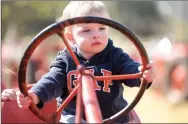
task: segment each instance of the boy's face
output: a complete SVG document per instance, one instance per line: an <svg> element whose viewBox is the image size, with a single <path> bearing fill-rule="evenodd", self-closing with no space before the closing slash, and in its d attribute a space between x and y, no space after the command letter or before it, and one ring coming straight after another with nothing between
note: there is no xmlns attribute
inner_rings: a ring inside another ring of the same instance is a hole
<svg viewBox="0 0 188 124"><path fill-rule="evenodd" d="M105 25L94 23L87 23L89 24L83 23L85 24L77 24L72 27L72 35L73 39L78 46L80 50L81 53L87 56L92 56L97 53L101 52L107 45L108 41L108 27ZM99 16L99 15L93 15L95 16ZM101 14L100 16L101 17Z"/></svg>

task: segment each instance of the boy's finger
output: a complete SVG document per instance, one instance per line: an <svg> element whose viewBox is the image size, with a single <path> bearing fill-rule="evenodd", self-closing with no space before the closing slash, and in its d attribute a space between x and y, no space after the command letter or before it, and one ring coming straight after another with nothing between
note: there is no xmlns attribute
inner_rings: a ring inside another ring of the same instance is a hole
<svg viewBox="0 0 188 124"><path fill-rule="evenodd" d="M5 97L10 100L16 100L16 96L13 94L6 93L5 95L4 93L2 97L6 98Z"/></svg>
<svg viewBox="0 0 188 124"><path fill-rule="evenodd" d="M22 105L18 105L19 107L24 109L28 109L28 106Z"/></svg>
<svg viewBox="0 0 188 124"><path fill-rule="evenodd" d="M13 90L14 89L6 89L2 92L9 92Z"/></svg>
<svg viewBox="0 0 188 124"><path fill-rule="evenodd" d="M30 97L18 98L20 97L16 98L21 102L26 102L31 99Z"/></svg>
<svg viewBox="0 0 188 124"><path fill-rule="evenodd" d="M143 66L141 64L138 68L139 71L143 71Z"/></svg>
<svg viewBox="0 0 188 124"><path fill-rule="evenodd" d="M13 96L15 100L17 98L16 91L13 95Z"/></svg>
<svg viewBox="0 0 188 124"><path fill-rule="evenodd" d="M148 72L148 70L146 70L145 69L144 74L147 74Z"/></svg>
<svg viewBox="0 0 188 124"><path fill-rule="evenodd" d="M143 77L145 79L148 77L144 74Z"/></svg>
<svg viewBox="0 0 188 124"><path fill-rule="evenodd" d="M143 71L143 66L141 64L138 68L139 71ZM148 69L150 69L152 66L153 65L149 63L146 67Z"/></svg>
<svg viewBox="0 0 188 124"><path fill-rule="evenodd" d="M18 102L18 106L21 108L28 109L28 108L31 103L31 99L28 100L23 102L19 101L16 102Z"/></svg>
<svg viewBox="0 0 188 124"><path fill-rule="evenodd" d="M3 92L2 97L8 97L12 95L13 94L8 93L4 93Z"/></svg>
<svg viewBox="0 0 188 124"><path fill-rule="evenodd" d="M28 101L20 102L19 103L20 105L25 106L29 106L31 102L31 100L26 100Z"/></svg>
<svg viewBox="0 0 188 124"><path fill-rule="evenodd" d="M24 96L19 90L18 92L17 90L16 95L20 97L24 97Z"/></svg>
<svg viewBox="0 0 188 124"><path fill-rule="evenodd" d="M22 92L18 91L17 90L16 95L20 95L21 93Z"/></svg>
<svg viewBox="0 0 188 124"><path fill-rule="evenodd" d="M31 102L31 99L28 100L22 104L26 105L24 106L29 106Z"/></svg>
<svg viewBox="0 0 188 124"><path fill-rule="evenodd" d="M145 67L150 68L153 66L154 62L152 61L150 61L147 65L147 66Z"/></svg>
<svg viewBox="0 0 188 124"><path fill-rule="evenodd" d="M146 68L147 67L149 70L152 66L152 65L151 63L147 64Z"/></svg>
<svg viewBox="0 0 188 124"><path fill-rule="evenodd" d="M15 100L16 98L16 92L13 90L9 90L11 91L7 92L7 95L10 96L10 100Z"/></svg>

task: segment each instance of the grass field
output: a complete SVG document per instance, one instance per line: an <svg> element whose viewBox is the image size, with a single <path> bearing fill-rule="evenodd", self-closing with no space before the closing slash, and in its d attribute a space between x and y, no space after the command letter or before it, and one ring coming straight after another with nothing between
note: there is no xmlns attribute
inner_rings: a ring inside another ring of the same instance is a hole
<svg viewBox="0 0 188 124"><path fill-rule="evenodd" d="M142 122L143 123L188 123L188 102L182 103L177 105L173 105L168 102L164 97L165 96L159 95L157 94L155 90L150 89L148 90L147 90L142 98L135 108L136 111ZM127 98L129 102L134 98L138 91L138 88L125 88L125 92L124 94L125 98Z"/></svg>

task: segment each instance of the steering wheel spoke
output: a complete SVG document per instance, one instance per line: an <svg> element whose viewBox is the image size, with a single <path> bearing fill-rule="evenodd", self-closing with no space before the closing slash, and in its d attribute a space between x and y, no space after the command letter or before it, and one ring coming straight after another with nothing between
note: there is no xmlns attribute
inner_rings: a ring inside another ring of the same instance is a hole
<svg viewBox="0 0 188 124"><path fill-rule="evenodd" d="M121 80L134 79L141 78L142 77L142 73L137 73L135 74L128 74L118 75L104 76L95 76L95 80L99 81L110 80Z"/></svg>
<svg viewBox="0 0 188 124"><path fill-rule="evenodd" d="M73 60L78 67L80 64L79 60L77 58L70 46L64 35L64 33L60 32L58 32L58 34L63 40L65 44L65 45L67 48L70 54L73 59ZM63 27L62 30L64 29Z"/></svg>

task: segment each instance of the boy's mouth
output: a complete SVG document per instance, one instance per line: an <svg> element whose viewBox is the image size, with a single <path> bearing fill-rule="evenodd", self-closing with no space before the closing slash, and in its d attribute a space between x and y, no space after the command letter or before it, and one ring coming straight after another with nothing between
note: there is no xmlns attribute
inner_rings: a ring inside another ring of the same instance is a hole
<svg viewBox="0 0 188 124"><path fill-rule="evenodd" d="M95 41L97 42L94 42L90 45L98 45L103 44L99 41Z"/></svg>

